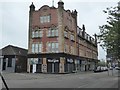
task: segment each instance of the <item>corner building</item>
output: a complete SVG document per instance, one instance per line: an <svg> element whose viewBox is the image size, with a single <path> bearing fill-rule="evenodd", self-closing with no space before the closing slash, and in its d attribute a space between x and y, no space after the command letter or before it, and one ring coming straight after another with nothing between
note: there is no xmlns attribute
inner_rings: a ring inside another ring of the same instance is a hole
<svg viewBox="0 0 120 90"><path fill-rule="evenodd" d="M69 73L82 71L93 70L93 69L98 61L97 56L97 46L96 39L93 38L85 32L85 28L83 24L82 30L81 28L77 26L77 11L75 10L71 12L70 10L65 10L64 8L64 4L61 0L58 2L58 6L57 8L53 6L51 7L50 7L46 5L42 6L39 10L35 10L35 7L33 3L30 5L29 18L29 24L28 51L28 57L27 68L27 72L36 73L41 73L39 72L46 73Z"/></svg>

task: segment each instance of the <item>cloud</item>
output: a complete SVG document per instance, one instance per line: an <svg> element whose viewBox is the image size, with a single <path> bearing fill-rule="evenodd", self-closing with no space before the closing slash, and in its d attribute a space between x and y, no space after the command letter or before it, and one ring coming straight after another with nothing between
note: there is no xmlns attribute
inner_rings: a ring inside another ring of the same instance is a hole
<svg viewBox="0 0 120 90"><path fill-rule="evenodd" d="M3 3L3 7L1 7L5 10L1 13L3 13L2 16L3 14L2 19L2 37L3 37L2 41L3 45L14 44L20 46L26 47L27 45L28 24L29 24L28 21L28 16L29 18L28 13L29 11L27 10L27 6L25 7L26 4L24 3L13 3L9 2L11 3L6 2L8 3Z"/></svg>

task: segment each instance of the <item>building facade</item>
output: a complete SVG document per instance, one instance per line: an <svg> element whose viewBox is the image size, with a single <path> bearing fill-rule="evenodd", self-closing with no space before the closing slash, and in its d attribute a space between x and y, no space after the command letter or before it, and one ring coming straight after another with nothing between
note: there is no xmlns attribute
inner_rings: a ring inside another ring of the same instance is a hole
<svg viewBox="0 0 120 90"><path fill-rule="evenodd" d="M2 57L0 61L0 66L2 71L11 72L27 72L27 54L28 50L18 47L10 45L9 45L5 47L1 49L0 48L1 56Z"/></svg>
<svg viewBox="0 0 120 90"><path fill-rule="evenodd" d="M47 5L42 6L39 10L35 10L35 7L33 3L30 5L29 18L29 28L28 47L28 57L27 68L27 72L38 73L40 72L45 73L70 73L78 71L83 71L92 70L95 66L98 60L97 56L98 56L97 46L97 42L96 38L93 38L85 32L85 28L84 24L81 30L81 28L77 26L77 11L75 10L71 12L70 10L65 10L64 8L64 4L61 0L58 2L58 6L57 8L53 6L51 7L50 7Z"/></svg>

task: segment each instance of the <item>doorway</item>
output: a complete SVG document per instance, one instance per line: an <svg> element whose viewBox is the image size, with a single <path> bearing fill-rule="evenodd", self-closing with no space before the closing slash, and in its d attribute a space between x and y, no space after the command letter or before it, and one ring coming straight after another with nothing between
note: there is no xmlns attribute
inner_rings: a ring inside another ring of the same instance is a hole
<svg viewBox="0 0 120 90"><path fill-rule="evenodd" d="M3 62L3 70L6 70L6 62Z"/></svg>

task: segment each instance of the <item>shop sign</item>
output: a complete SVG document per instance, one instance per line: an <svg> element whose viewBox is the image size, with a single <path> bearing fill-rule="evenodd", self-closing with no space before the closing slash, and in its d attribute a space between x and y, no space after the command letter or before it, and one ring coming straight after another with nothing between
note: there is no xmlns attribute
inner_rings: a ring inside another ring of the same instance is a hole
<svg viewBox="0 0 120 90"><path fill-rule="evenodd" d="M55 62L53 63L58 62L59 62L59 60L53 59L48 59L48 62Z"/></svg>
<svg viewBox="0 0 120 90"><path fill-rule="evenodd" d="M29 61L30 59L30 64L38 64L38 58L30 58Z"/></svg>
<svg viewBox="0 0 120 90"><path fill-rule="evenodd" d="M67 62L72 63L73 63L73 59L67 59Z"/></svg>
<svg viewBox="0 0 120 90"><path fill-rule="evenodd" d="M82 64L87 64L87 61L82 61Z"/></svg>

